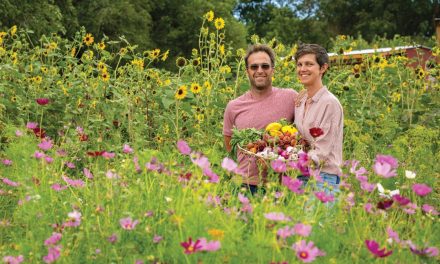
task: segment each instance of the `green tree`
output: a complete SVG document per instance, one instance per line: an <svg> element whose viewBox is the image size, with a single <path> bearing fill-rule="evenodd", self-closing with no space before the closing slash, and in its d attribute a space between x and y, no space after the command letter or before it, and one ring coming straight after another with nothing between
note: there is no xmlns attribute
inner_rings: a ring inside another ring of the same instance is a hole
<svg viewBox="0 0 440 264"><path fill-rule="evenodd" d="M6 29L14 25L16 25L21 28L31 29L35 34L34 40L43 34L56 33L65 33L66 30L63 24L63 17L59 8L54 2L53 0L23 0L19 1L7 0L2 0L0 3L0 28Z"/></svg>

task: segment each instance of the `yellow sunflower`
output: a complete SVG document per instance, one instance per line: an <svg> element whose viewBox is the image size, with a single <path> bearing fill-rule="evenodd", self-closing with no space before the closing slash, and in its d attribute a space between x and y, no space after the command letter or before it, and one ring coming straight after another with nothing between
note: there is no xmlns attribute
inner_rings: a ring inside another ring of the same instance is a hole
<svg viewBox="0 0 440 264"><path fill-rule="evenodd" d="M186 64L187 63L185 58L181 57L178 57L176 60L176 66L180 67L184 67Z"/></svg>
<svg viewBox="0 0 440 264"><path fill-rule="evenodd" d="M162 56L161 60L164 61L168 58L169 52L169 50L166 51L166 52L162 54Z"/></svg>
<svg viewBox="0 0 440 264"><path fill-rule="evenodd" d="M217 30L219 30L223 29L225 25L225 20L224 22L223 18L216 18L214 22L214 24Z"/></svg>
<svg viewBox="0 0 440 264"><path fill-rule="evenodd" d="M155 50L151 50L148 55L149 58L153 60L158 58L158 57L160 53L160 49L153 49Z"/></svg>
<svg viewBox="0 0 440 264"><path fill-rule="evenodd" d="M84 45L85 43L88 46L92 45L94 41L94 37L89 33L87 33L83 38Z"/></svg>
<svg viewBox="0 0 440 264"><path fill-rule="evenodd" d="M181 85L177 91L176 90L175 97L176 99L181 100L185 98L187 94L187 86L185 85Z"/></svg>
<svg viewBox="0 0 440 264"><path fill-rule="evenodd" d="M205 14L205 19L206 17L207 21L211 22L214 18L214 13L212 10L210 11Z"/></svg>
<svg viewBox="0 0 440 264"><path fill-rule="evenodd" d="M98 45L98 47L100 50L104 50L106 46L104 42L100 42Z"/></svg>
<svg viewBox="0 0 440 264"><path fill-rule="evenodd" d="M110 77L109 73L105 71L101 73L101 77L104 82L105 82L109 81Z"/></svg>
<svg viewBox="0 0 440 264"><path fill-rule="evenodd" d="M197 83L192 83L191 86L191 92L195 94L197 94L201 92L201 86Z"/></svg>

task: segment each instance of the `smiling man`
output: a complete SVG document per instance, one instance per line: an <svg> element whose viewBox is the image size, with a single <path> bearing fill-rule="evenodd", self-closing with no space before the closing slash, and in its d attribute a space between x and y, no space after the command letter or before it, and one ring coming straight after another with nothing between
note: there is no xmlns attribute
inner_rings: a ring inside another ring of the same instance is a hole
<svg viewBox="0 0 440 264"><path fill-rule="evenodd" d="M275 68L275 55L273 50L266 45L259 44L250 46L245 57L246 72L250 83L250 89L245 93L227 104L224 114L223 132L225 145L227 152L231 151L232 128L242 129L249 128L264 129L269 123L277 121L283 118L293 123L294 118L294 103L298 93L292 89L285 89L277 88L272 86L272 79ZM237 152L238 169L238 173L243 176L243 185L253 193L257 191L259 185L263 184L266 176L264 171L259 170L255 159L250 157L239 151Z"/></svg>

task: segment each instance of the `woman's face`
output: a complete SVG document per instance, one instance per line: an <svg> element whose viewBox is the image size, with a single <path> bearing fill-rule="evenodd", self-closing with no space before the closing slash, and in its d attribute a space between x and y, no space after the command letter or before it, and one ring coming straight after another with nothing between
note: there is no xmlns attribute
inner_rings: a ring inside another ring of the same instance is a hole
<svg viewBox="0 0 440 264"><path fill-rule="evenodd" d="M305 54L298 59L296 65L296 69L298 77L300 81L305 87L312 86L317 83L320 83L324 72L325 72L328 66L326 63L321 68L316 59L316 54Z"/></svg>

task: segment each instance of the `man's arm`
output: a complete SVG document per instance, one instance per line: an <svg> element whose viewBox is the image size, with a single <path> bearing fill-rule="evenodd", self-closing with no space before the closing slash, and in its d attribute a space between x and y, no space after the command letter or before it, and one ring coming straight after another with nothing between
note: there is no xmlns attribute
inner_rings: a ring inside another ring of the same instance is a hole
<svg viewBox="0 0 440 264"><path fill-rule="evenodd" d="M224 144L227 151L227 152L231 152L232 148L230 142L231 140L231 136L228 136L224 135Z"/></svg>

